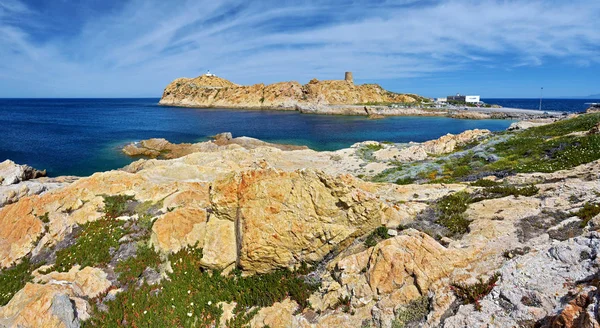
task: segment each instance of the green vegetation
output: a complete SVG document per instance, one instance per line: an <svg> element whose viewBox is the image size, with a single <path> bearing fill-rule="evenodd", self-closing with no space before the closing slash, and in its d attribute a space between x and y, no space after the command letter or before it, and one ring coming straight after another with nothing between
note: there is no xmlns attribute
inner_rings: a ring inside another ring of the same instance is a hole
<svg viewBox="0 0 600 328"><path fill-rule="evenodd" d="M135 200L134 196L124 195L108 196L110 195L103 195L104 201L104 212L106 218L115 218L129 213L127 204Z"/></svg>
<svg viewBox="0 0 600 328"><path fill-rule="evenodd" d="M372 233L368 235L364 242L365 246L367 247L371 247L375 246L378 242L379 241L387 239L391 237L388 233L388 228L384 226L379 226L381 227L376 228Z"/></svg>
<svg viewBox="0 0 600 328"><path fill-rule="evenodd" d="M506 197L511 195L516 197L521 196L531 197L539 192L539 188L533 185L528 185L524 187L519 187L511 185L497 185L488 187L483 190L486 197L486 199L495 198L499 198Z"/></svg>
<svg viewBox="0 0 600 328"><path fill-rule="evenodd" d="M116 266L115 271L118 275L118 280L123 284L136 282L146 269L147 268L157 269L161 261L159 254L154 251L150 246L143 244L138 245L136 251L136 256L127 259L121 262Z"/></svg>
<svg viewBox="0 0 600 328"><path fill-rule="evenodd" d="M519 172L553 172L559 170L568 169L600 158L600 135L567 135L576 132L588 131L600 121L600 114L589 114L543 126L531 128L517 134L508 140L495 146L498 154L503 159L488 166L494 170L503 170Z"/></svg>
<svg viewBox="0 0 600 328"><path fill-rule="evenodd" d="M451 287L457 297L467 304L475 304L476 310L480 311L481 309L480 300L492 291L500 277L500 273L496 273L487 280L485 281L479 277L479 282L470 285L466 284L452 284Z"/></svg>
<svg viewBox="0 0 600 328"><path fill-rule="evenodd" d="M430 311L430 301L426 295L412 301L407 305L397 311L396 318L391 322L392 328L403 328L409 325L413 324L417 324L423 320L427 316Z"/></svg>
<svg viewBox="0 0 600 328"><path fill-rule="evenodd" d="M442 198L436 205L436 210L438 217L437 223L445 227L454 235L458 235L463 234L469 231L468 229L470 222L465 216L465 213L469 205L473 200L470 194L464 191L460 191Z"/></svg>
<svg viewBox="0 0 600 328"><path fill-rule="evenodd" d="M49 221L49 212L45 212L45 214L39 216L35 216L39 219L44 223L49 223L50 219Z"/></svg>
<svg viewBox="0 0 600 328"><path fill-rule="evenodd" d="M16 293L24 287L26 283L32 280L33 278L31 274L37 267L31 264L28 258L24 258L19 264L14 265L11 267L0 271L0 306L6 305L14 295Z"/></svg>
<svg viewBox="0 0 600 328"><path fill-rule="evenodd" d="M125 235L125 231L123 228L123 222L112 219L99 219L99 220L87 223L81 226L82 230L77 234L75 244L57 251L56 256L55 270L61 272L68 271L73 265L78 264L83 267L90 266L101 266L111 261L111 248L115 250L119 248L119 239Z"/></svg>
<svg viewBox="0 0 600 328"><path fill-rule="evenodd" d="M588 224L591 219L600 214L600 204L597 204L585 203L583 208L574 214L581 219L580 227L583 228Z"/></svg>
<svg viewBox="0 0 600 328"><path fill-rule="evenodd" d="M103 312L96 308L91 319L85 322L83 326L102 327L117 327L125 322L132 327L203 327L216 325L223 311L217 304L221 302L237 302L236 312L237 318L229 322L231 327L244 327L255 313L243 314L254 306L269 306L288 297L298 302L302 308L309 305L307 299L319 286L305 282L304 275L309 272L305 265L295 272L280 270L265 274L244 277L237 271L229 276L223 276L220 271L200 270L201 249L192 248L180 251L169 258L173 272L157 286L129 284L128 289L118 294L114 300L107 302L108 312ZM141 269L141 265L135 265Z"/></svg>
<svg viewBox="0 0 600 328"><path fill-rule="evenodd" d="M384 146L380 144L365 144L367 145L362 145L356 152L360 158L361 158L366 161L372 161L373 159L373 153L384 148Z"/></svg>
<svg viewBox="0 0 600 328"><path fill-rule="evenodd" d="M399 178L393 183L400 185L406 185L414 183L415 180L411 178Z"/></svg>

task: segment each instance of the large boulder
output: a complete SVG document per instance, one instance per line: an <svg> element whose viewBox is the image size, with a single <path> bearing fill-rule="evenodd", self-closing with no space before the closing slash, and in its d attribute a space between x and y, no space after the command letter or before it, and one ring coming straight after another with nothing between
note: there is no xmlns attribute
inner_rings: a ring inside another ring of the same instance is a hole
<svg viewBox="0 0 600 328"><path fill-rule="evenodd" d="M346 239L373 229L386 221L388 207L371 194L344 182L339 178L329 176L319 171L307 170L288 172L267 169L249 171L236 174L215 183L211 191L212 214L208 222L214 218L232 222L236 229L236 236L239 253L238 263L247 272L267 272L278 267L292 267L303 261L319 261Z"/></svg>

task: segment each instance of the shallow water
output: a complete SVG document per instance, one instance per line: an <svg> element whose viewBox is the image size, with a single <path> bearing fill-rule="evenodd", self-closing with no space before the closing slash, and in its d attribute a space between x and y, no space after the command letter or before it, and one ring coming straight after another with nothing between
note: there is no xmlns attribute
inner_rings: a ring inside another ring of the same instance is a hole
<svg viewBox="0 0 600 328"><path fill-rule="evenodd" d="M376 120L353 116L333 116L302 114L297 112L178 108L157 106L158 99L0 99L0 161L9 159L41 169L47 169L50 176L65 175L87 175L124 166L133 161L117 149L126 143L150 138L165 138L175 143L203 141L220 132L232 132L234 136L248 136L271 142L306 145L315 150L334 150L347 147L357 142L368 140L403 142L415 141L419 142L437 138L447 133L459 133L467 129L484 128L496 131L506 129L512 121L504 120L464 120L441 117L392 117Z"/></svg>

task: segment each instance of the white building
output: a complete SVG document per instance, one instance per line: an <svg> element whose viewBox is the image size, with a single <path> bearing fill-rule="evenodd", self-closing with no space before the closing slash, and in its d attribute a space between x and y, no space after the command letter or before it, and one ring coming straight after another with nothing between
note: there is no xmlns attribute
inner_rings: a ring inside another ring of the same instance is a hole
<svg viewBox="0 0 600 328"><path fill-rule="evenodd" d="M436 98L435 101L437 103L447 103L447 98L445 97L441 98Z"/></svg>
<svg viewBox="0 0 600 328"><path fill-rule="evenodd" d="M209 69L205 75L205 76L209 77L213 77L217 75L212 74Z"/></svg>
<svg viewBox="0 0 600 328"><path fill-rule="evenodd" d="M478 96L465 96L465 102L468 103L479 103L480 101L480 96L476 95Z"/></svg>

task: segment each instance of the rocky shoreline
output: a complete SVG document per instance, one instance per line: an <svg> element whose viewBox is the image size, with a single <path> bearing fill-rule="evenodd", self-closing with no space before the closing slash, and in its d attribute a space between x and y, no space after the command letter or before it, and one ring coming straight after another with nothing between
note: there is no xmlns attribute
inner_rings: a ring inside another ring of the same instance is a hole
<svg viewBox="0 0 600 328"><path fill-rule="evenodd" d="M594 327L600 324L598 273L600 242L600 113L589 113L564 119L515 124L510 131L495 133L485 130L472 130L422 143L395 144L366 141L335 152L320 152L224 134L201 144L173 144L158 138L127 145L126 154L144 157L123 168L80 178L44 178L28 167L5 161L0 172L5 185L0 186L0 195L35 183L49 188L20 193L0 205L0 327L206 326L211 327Z"/></svg>

